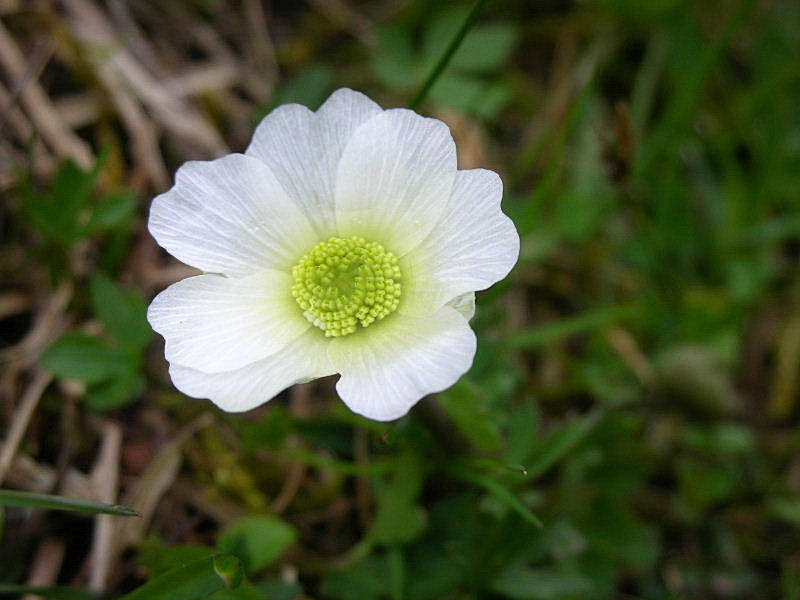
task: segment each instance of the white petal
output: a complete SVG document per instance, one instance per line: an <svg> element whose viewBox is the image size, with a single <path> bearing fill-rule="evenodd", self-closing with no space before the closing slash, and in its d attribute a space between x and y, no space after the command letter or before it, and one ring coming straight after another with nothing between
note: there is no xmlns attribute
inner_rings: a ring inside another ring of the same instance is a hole
<svg viewBox="0 0 800 600"><path fill-rule="evenodd" d="M475 292L468 292L458 296L447 303L447 305L455 309L466 321L470 321L474 316L476 307L475 304Z"/></svg>
<svg viewBox="0 0 800 600"><path fill-rule="evenodd" d="M154 199L150 210L149 229L160 245L181 261L205 271L240 277L267 268L289 268L317 240L312 228L299 206L292 201L267 167L259 160L239 154L232 154L212 161L195 161L186 163L178 170L174 187Z"/></svg>
<svg viewBox="0 0 800 600"><path fill-rule="evenodd" d="M154 299L148 311L148 318L153 328L163 336L166 342L165 353L167 360L210 373L233 370L277 352L308 329L310 325L302 316L291 294L292 277L280 271L265 270L243 279L233 279L218 275L206 274L188 278L171 285Z"/></svg>
<svg viewBox="0 0 800 600"><path fill-rule="evenodd" d="M409 110L392 108L372 118L355 131L342 155L336 181L336 220L340 235L360 235L378 241L399 257L415 246L431 231L444 211L454 180L457 166L455 145L447 125L438 120L422 117Z"/></svg>
<svg viewBox="0 0 800 600"><path fill-rule="evenodd" d="M284 389L294 384L334 373L327 358L324 338L317 329L311 329L275 354L236 370L222 373L208 373L171 363L169 372L175 386L186 395L197 398L208 398L223 410L231 412L240 412L252 409L270 400Z"/></svg>
<svg viewBox="0 0 800 600"><path fill-rule="evenodd" d="M382 111L378 105L361 93L344 88L333 93L316 113L298 104L283 105L266 116L257 128L246 154L258 158L267 164L290 195L303 209L314 226L319 237L325 239L335 234L334 201L334 182L337 165L347 142L357 127Z"/></svg>
<svg viewBox="0 0 800 600"><path fill-rule="evenodd" d="M512 221L501 212L502 182L497 174L490 170L477 169L458 172L445 212L437 225L424 241L401 260L403 279L403 300L399 310L407 314L429 314L455 297L466 292L485 289L506 276L518 259L519 251L519 237Z"/></svg>
<svg viewBox="0 0 800 600"><path fill-rule="evenodd" d="M342 374L336 387L341 398L353 411L371 419L386 421L401 417L425 395L443 390L454 384L471 366L476 348L475 335L461 315L450 307L444 307L435 314L421 318L398 316L385 323L378 323L354 335L337 338L331 342L329 354L336 371Z"/></svg>

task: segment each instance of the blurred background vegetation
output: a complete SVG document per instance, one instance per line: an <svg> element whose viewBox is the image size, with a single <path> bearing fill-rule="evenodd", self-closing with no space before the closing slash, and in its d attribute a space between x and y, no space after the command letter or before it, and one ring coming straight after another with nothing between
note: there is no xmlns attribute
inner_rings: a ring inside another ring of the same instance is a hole
<svg viewBox="0 0 800 600"><path fill-rule="evenodd" d="M147 301L168 284L194 272L160 251L144 227L149 204L182 162L244 149L258 119L278 104L295 100L315 108L338 86L360 89L387 107L407 105L470 9L460 1L2 0L0 6L0 482L4 488L130 505L143 515L137 518L6 507L0 547L0 595L15 596L35 587L47 598L117 597L150 581L141 598L196 598L212 592L210 554L224 551L241 559L246 577L241 587L215 592L215 600L639 599L800 599L800 4L793 0L541 0L492 0L419 110L448 122L457 141L461 166L495 168L506 182L504 206L522 233L522 258L508 279L480 295L474 324L480 342L474 367L458 384L394 424L373 423L353 415L336 399L331 378L293 388L255 412L231 416L180 394L169 384L161 344L144 320Z"/></svg>

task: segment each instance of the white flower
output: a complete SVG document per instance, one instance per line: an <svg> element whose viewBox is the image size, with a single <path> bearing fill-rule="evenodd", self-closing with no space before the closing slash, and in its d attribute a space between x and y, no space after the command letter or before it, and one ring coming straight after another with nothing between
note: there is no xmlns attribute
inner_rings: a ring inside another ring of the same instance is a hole
<svg viewBox="0 0 800 600"><path fill-rule="evenodd" d="M337 392L353 411L378 421L402 417L422 396L448 388L472 365L477 339L467 323L474 311L474 293L505 277L517 260L520 240L512 223L501 211L502 182L496 173L483 169L457 170L455 144L445 123L402 109L384 110L361 93L340 88L315 113L296 103L278 107L261 122L245 154L233 154L208 162L188 162L178 170L174 187L153 200L148 227L159 244L180 260L205 272L174 284L154 298L147 315L151 324L166 340L165 353L174 385L188 396L208 398L226 411L245 411L262 404L292 384L338 373Z"/></svg>

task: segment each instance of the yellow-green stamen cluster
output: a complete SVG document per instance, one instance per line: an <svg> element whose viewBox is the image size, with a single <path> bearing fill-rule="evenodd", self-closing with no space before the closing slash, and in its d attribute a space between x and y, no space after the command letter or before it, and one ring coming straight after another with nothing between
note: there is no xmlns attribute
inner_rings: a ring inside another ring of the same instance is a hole
<svg viewBox="0 0 800 600"><path fill-rule="evenodd" d="M320 243L300 259L292 271L293 279L292 294L308 320L323 331L327 337L347 335L356 332L358 325L366 327L396 311L401 294L401 274L396 257L379 244L354 235L348 238L333 237Z"/></svg>

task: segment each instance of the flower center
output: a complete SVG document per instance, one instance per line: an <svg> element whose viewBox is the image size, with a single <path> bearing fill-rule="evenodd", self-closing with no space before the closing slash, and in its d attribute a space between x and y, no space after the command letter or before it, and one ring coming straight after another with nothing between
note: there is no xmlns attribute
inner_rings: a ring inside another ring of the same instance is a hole
<svg viewBox="0 0 800 600"><path fill-rule="evenodd" d="M357 236L346 238L333 237L316 245L313 249L302 257L292 270L294 281L292 293L307 320L324 331L326 337L350 335L355 332L358 326L367 327L374 322L382 319L396 310L401 293L401 274L396 257L379 244Z"/></svg>

